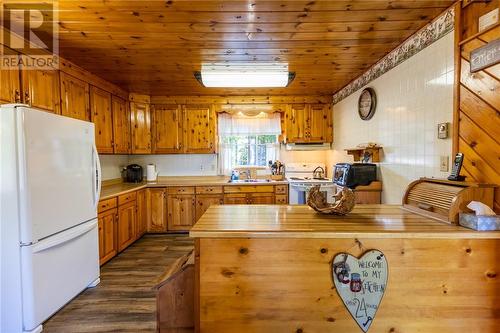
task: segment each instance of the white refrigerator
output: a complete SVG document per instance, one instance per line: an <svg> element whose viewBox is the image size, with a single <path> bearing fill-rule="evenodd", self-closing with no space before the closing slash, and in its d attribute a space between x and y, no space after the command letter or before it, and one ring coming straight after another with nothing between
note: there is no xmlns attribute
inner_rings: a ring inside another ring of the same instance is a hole
<svg viewBox="0 0 500 333"><path fill-rule="evenodd" d="M42 323L83 290L99 283L99 268L97 210L100 192L101 177L100 164L94 142L94 124L53 114L19 105L0 106L0 140L1 234L1 290L1 312L0 333L42 332Z"/></svg>

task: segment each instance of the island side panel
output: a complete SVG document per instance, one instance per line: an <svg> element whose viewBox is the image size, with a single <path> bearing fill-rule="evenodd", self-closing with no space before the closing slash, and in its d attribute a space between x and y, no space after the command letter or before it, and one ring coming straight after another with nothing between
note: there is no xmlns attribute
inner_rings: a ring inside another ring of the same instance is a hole
<svg viewBox="0 0 500 333"><path fill-rule="evenodd" d="M205 238L199 240L199 331L204 332L362 332L350 315L336 292L332 279L331 260L337 253L346 252L358 257L368 250L376 248L385 254L389 268L387 288L369 333L385 332L475 332L490 333L497 332L500 324L500 240L408 239L265 239L235 238L215 239Z"/></svg>

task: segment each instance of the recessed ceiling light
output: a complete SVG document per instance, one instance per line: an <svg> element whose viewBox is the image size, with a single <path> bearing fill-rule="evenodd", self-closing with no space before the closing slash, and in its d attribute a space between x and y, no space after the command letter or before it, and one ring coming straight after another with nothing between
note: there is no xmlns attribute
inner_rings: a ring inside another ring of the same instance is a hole
<svg viewBox="0 0 500 333"><path fill-rule="evenodd" d="M288 72L288 64L278 63L211 63L209 64L203 64L200 72L195 72L194 76L203 86L208 87L233 88L249 88L272 87L285 87L289 85L295 77L295 72Z"/></svg>

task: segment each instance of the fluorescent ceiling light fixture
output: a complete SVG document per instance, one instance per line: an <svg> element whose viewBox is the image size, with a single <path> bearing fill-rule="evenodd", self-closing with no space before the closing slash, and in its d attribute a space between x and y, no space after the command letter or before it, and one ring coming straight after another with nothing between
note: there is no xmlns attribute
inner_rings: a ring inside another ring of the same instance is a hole
<svg viewBox="0 0 500 333"><path fill-rule="evenodd" d="M246 88L287 87L293 80L296 73L288 71L288 64L278 63L211 63L202 65L201 72L195 72L194 76L203 86L208 87L233 88Z"/></svg>

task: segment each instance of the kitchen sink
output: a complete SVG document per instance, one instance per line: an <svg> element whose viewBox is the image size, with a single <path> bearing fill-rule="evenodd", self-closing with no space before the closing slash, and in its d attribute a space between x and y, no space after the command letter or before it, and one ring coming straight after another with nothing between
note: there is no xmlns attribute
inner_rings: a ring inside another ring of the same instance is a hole
<svg viewBox="0 0 500 333"><path fill-rule="evenodd" d="M268 183L275 182L274 180L268 179L242 179L240 180L229 180L228 183Z"/></svg>

